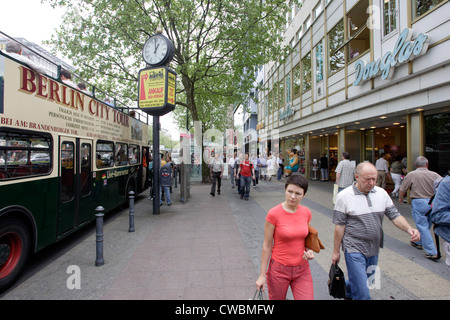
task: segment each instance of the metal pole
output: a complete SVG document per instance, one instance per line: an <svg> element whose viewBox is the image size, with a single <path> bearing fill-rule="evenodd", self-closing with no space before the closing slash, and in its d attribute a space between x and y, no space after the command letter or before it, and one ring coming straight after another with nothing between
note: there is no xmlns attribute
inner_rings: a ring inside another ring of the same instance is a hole
<svg viewBox="0 0 450 320"><path fill-rule="evenodd" d="M135 192L131 191L129 193L129 232L133 232L135 231L134 224L134 197L135 199L134 193Z"/></svg>
<svg viewBox="0 0 450 320"><path fill-rule="evenodd" d="M153 192L153 214L160 214L160 188L159 173L161 161L161 158L159 153L160 145L159 141L160 137L160 127L159 116L153 116L153 183L154 187Z"/></svg>
<svg viewBox="0 0 450 320"><path fill-rule="evenodd" d="M95 209L97 213L95 214L96 218L96 257L95 266L100 266L104 264L103 253L103 219L104 213L103 215L104 208L101 206L99 206Z"/></svg>

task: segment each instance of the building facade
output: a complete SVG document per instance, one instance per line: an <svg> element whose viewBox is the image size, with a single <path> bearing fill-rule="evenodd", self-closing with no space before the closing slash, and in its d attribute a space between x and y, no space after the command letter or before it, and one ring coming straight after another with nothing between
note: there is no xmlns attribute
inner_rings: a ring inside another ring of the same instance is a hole
<svg viewBox="0 0 450 320"><path fill-rule="evenodd" d="M309 178L314 164L325 153L329 159L329 169L333 179L334 170L344 151L350 152L351 160L375 162L378 156L383 153L389 154L391 163L397 157L406 157L409 171L413 170L414 159L421 154L429 159L429 168L444 176L450 168L450 35L450 0L421 1L417 0L304 0L301 6L293 6L284 33L286 43L292 47L292 52L283 63L275 61L265 66L264 89L258 93L258 135L278 135L282 152L292 148L300 150L302 165L301 170Z"/></svg>

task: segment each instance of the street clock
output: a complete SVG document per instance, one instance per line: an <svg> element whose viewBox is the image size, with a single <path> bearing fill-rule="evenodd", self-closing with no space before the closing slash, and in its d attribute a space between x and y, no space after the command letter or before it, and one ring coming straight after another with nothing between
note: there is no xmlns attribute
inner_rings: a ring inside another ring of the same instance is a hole
<svg viewBox="0 0 450 320"><path fill-rule="evenodd" d="M170 63L173 58L174 54L174 46L172 42L168 38L161 34L157 34L148 38L143 48L143 58L145 62L149 65L153 67L160 66L165 66Z"/></svg>

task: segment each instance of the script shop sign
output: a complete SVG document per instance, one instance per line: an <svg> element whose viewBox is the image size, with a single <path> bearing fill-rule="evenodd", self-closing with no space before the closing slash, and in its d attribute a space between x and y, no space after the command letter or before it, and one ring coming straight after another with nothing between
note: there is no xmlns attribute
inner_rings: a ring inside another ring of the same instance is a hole
<svg viewBox="0 0 450 320"><path fill-rule="evenodd" d="M413 41L411 41L413 30L406 27L401 33L394 47L393 51L388 51L381 59L367 63L363 59L358 60L355 66L356 74L356 79L352 86L357 86L361 85L363 81L367 81L380 75L383 80L391 78L394 72L395 68L414 59L419 56L425 54L428 48L430 37L427 35L422 33Z"/></svg>

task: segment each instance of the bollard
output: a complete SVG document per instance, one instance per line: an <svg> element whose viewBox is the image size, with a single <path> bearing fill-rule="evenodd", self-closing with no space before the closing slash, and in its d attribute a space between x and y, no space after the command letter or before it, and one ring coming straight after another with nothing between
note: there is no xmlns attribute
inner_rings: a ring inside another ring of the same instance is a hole
<svg viewBox="0 0 450 320"><path fill-rule="evenodd" d="M103 219L104 213L103 215L104 208L101 206L99 206L95 209L97 213L95 214L96 218L96 257L95 266L100 266L104 264L103 253Z"/></svg>
<svg viewBox="0 0 450 320"><path fill-rule="evenodd" d="M135 231L134 224L134 194L136 194L132 191L130 191L129 194L129 232L133 232Z"/></svg>

